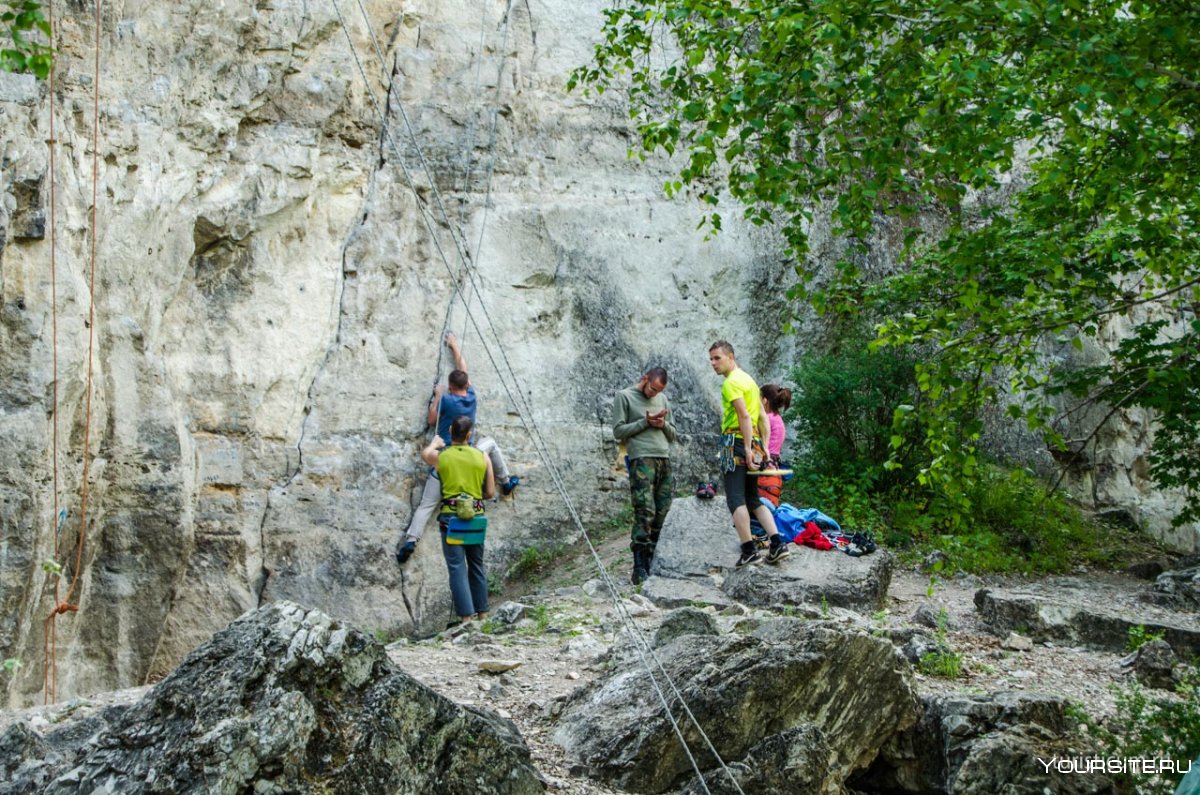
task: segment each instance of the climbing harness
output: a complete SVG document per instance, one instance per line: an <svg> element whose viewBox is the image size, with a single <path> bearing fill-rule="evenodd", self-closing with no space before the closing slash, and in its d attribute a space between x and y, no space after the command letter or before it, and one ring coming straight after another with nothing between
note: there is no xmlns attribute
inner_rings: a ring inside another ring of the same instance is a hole
<svg viewBox="0 0 1200 795"><path fill-rule="evenodd" d="M507 379L488 346L483 346L506 394L517 408L518 415L580 535L588 547L617 613L628 631L668 719L705 793L712 793L672 709L675 701L728 778L735 792L744 795L738 783L691 710L650 643L634 622L572 502L560 471L539 428L525 393L519 389L519 380L501 345L496 345L509 374ZM463 297L464 290L454 279L454 273L435 233L427 203L422 199L411 174L388 130L386 117L374 94L337 0L331 0L348 43L354 61L380 120L384 140L390 146L408 185L436 250L454 285L457 294ZM432 195L455 245L487 326L499 344L499 338L474 274L467 264L467 257L444 208L431 171L423 155L419 140L402 103L397 99L396 105L419 161L429 177ZM376 46L380 64L384 63L370 20L360 3L364 21ZM483 340L478 321L468 307L466 313L468 321ZM660 676L673 696L670 703L659 682ZM509 386L508 377L513 380L513 389Z"/></svg>

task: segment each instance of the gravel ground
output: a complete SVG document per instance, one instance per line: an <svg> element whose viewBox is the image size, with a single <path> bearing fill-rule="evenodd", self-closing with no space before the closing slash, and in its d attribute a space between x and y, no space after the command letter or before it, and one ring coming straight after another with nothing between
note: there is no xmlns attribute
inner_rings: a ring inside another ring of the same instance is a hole
<svg viewBox="0 0 1200 795"><path fill-rule="evenodd" d="M974 608L974 593L986 585L1004 585L1010 582L1003 578L989 579L986 583L975 577L952 578L938 582L932 599L928 597L929 577L911 570L897 571L889 591L888 626L908 625L919 607L926 603L947 611L947 639L952 648L963 656L964 674L959 680L949 680L917 674L918 687L923 692L961 691L974 693L1010 690L1038 691L1063 696L1082 705L1088 713L1098 716L1111 715L1115 707L1111 686L1127 680L1127 673L1118 665L1124 654L1094 651L1079 647L1038 643L1026 652L1003 648L1004 639L991 634L981 626ZM1144 585L1131 580L1126 585L1131 589Z"/></svg>

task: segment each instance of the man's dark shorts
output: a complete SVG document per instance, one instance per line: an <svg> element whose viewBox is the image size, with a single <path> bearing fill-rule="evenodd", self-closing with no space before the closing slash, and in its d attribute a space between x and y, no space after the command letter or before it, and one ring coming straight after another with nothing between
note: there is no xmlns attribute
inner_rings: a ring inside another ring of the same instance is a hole
<svg viewBox="0 0 1200 795"><path fill-rule="evenodd" d="M750 474L744 463L735 467L734 471L723 473L723 481L728 509L732 513L738 508L747 505L746 494L752 494L755 498L755 506L749 507L752 512L753 507L757 507L757 476ZM733 455L744 460L745 456L745 448L742 440L738 439L734 442Z"/></svg>

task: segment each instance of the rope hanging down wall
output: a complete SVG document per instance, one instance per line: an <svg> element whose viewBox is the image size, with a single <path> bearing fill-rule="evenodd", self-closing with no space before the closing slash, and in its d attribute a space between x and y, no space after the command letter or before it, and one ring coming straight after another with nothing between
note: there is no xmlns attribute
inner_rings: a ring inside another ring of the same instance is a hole
<svg viewBox="0 0 1200 795"><path fill-rule="evenodd" d="M710 793L703 774L672 710L672 702L677 704L729 780L734 790L742 794L741 788L690 709L650 643L629 615L615 583L609 575L571 500L559 468L540 430L515 371L501 346L497 344L508 371L508 378L491 353L492 346L485 346L485 350L507 396L518 408L518 414L582 539L587 545L602 580L645 668L660 702L704 792ZM364 85L378 116L384 141L390 147L409 188L436 250L455 287L455 294L462 296L464 291L455 279L455 274L436 235L429 206L421 197L414 180L391 136L386 117L374 93L337 0L331 0ZM467 267L467 257L437 191L435 178L424 157L419 139L402 103L397 97L395 103L419 162L425 171L442 221L452 238L489 330L499 343L498 334L489 314L475 273ZM381 64L385 64L369 18L363 9L364 21L376 46ZM482 339L483 335L474 314L467 308L467 319ZM670 703L659 682L660 676L673 694ZM510 378L516 388L517 400L509 386Z"/></svg>
<svg viewBox="0 0 1200 795"><path fill-rule="evenodd" d="M60 532L62 523L59 517L59 445L58 422L58 350L56 222L56 153L57 147L55 119L55 59L51 58L48 82L49 137L47 141L49 165L49 214L51 306L52 330L52 403L50 412L52 427L52 490L53 560L58 561L60 553ZM56 647L57 623L52 621L47 632L45 626L43 636L43 702L48 704L56 693L56 663L53 651ZM53 0L47 0L47 18L50 51L54 53L54 11ZM60 579L53 575L54 605L60 604Z"/></svg>
<svg viewBox="0 0 1200 795"><path fill-rule="evenodd" d="M47 573L53 579L54 607L44 622L43 700L49 704L56 699L57 673L57 616L69 612L78 612L80 606L74 601L80 582L87 525L90 467L90 436L92 407L95 341L95 290L97 266L99 151L99 120L101 33L103 0L96 0L95 15L92 134L92 183L89 231L89 279L88 336L81 485L79 520L71 581L65 597L60 597L59 571ZM55 532L54 552L56 565L59 557L58 471L57 336L57 298L55 285L52 289L54 405L51 410L53 429ZM54 196L54 153L57 143L54 139L54 89L50 84L51 154L51 196ZM56 264L54 222L55 209L52 197L50 226L52 285L56 278L54 273ZM53 5L51 0L49 7L51 30L51 45L53 49Z"/></svg>

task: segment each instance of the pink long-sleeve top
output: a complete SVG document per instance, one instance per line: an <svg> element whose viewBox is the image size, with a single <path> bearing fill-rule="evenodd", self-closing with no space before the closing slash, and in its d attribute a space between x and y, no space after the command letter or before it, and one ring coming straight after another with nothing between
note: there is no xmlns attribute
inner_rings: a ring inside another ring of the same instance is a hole
<svg viewBox="0 0 1200 795"><path fill-rule="evenodd" d="M768 453L774 457L781 455L782 448L786 432L785 424L781 416L776 413L769 413L768 418L770 430L769 448Z"/></svg>

